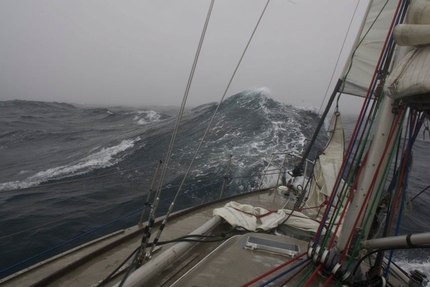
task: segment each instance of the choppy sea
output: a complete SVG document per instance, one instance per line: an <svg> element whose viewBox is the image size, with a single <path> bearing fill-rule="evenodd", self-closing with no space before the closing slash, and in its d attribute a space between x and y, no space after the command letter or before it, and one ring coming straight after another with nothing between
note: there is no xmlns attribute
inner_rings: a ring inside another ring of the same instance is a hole
<svg viewBox="0 0 430 287"><path fill-rule="evenodd" d="M0 101L0 278L87 241L122 228L137 224L159 161L165 159L178 112L165 108L146 108L114 107L92 108L53 102L21 101ZM311 137L319 119L315 111L279 103L264 95L264 90L250 90L231 96L223 102L181 191L174 209L179 209L217 198L219 194L228 160L232 155L229 179L224 194L231 195L258 188L263 170L272 159L272 154L288 151L299 155L307 139ZM209 103L187 111L182 121L163 184L163 190L158 215L165 213L180 183L198 144L216 107L216 103ZM418 139L414 148L414 163L409 182L410 195L413 196L429 185L428 163L430 159L430 142ZM424 192L405 213L402 234L428 231L430 227L430 195ZM408 269L420 269L430 274L429 252L416 250L407 252L399 251L395 255L400 265ZM344 122L347 136L351 134L356 116L345 115ZM322 132L313 151L313 156L323 147L327 137ZM274 183L278 175L265 176L264 184ZM283 155L275 155L273 161L279 165L283 159ZM290 158L286 166L292 169L294 162Z"/></svg>

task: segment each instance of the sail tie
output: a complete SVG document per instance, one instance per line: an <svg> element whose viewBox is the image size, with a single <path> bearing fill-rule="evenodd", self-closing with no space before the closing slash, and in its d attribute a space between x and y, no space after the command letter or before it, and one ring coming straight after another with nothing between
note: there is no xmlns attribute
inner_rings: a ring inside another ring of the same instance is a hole
<svg viewBox="0 0 430 287"><path fill-rule="evenodd" d="M233 207L230 207L233 208L235 210L245 214L253 216L258 219L261 218L262 218L271 214L279 212L276 210L269 210L268 212L261 214L257 214L249 212L247 212L243 210Z"/></svg>

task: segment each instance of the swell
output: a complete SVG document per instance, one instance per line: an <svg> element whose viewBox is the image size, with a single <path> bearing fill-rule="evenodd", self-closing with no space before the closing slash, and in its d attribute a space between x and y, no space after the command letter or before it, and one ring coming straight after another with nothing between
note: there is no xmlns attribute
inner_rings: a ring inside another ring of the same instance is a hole
<svg viewBox="0 0 430 287"><path fill-rule="evenodd" d="M28 103L10 103L6 110L0 104L0 121L11 121L15 114L31 112L32 116L37 118L43 114L43 122L28 118L29 123L21 122L9 130L0 131L6 142L16 131L35 130L42 126L46 129L41 136L29 137L19 145L10 145L7 149L9 155L0 167L0 178L9 179L9 188L0 192L0 227L12 234L30 228L34 229L1 239L2 247L0 269L29 257L120 217L140 209L148 191L158 162L165 158L176 117L150 110L136 109L90 109L58 104L44 104L39 102L33 107ZM258 187L261 172L270 160L272 152L291 150L298 153L303 149L304 139L311 133L318 119L316 114L278 103L269 98L261 91L247 91L230 97L221 106L212 128L203 144L175 206L179 209L217 197L229 156L233 154L229 181L225 191L226 196ZM164 213L177 189L216 106L213 102L193 109L184 115L165 180L159 214ZM136 223L139 216L138 212L110 226L57 249L17 268L21 268L95 237ZM273 161L279 165L283 157L277 157ZM321 147L325 136L318 140ZM15 189L21 186L27 189ZM273 180L274 176L265 181ZM63 113L63 117L56 117Z"/></svg>

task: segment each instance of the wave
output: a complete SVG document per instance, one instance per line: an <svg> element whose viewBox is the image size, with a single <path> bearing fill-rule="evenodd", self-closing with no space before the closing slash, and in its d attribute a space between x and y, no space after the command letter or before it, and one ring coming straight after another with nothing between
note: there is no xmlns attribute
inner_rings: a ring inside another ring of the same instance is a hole
<svg viewBox="0 0 430 287"><path fill-rule="evenodd" d="M138 111L134 113L138 114L132 119L140 125L145 125L151 123L157 122L161 120L162 119L162 115L153 110L150 110L146 111Z"/></svg>
<svg viewBox="0 0 430 287"><path fill-rule="evenodd" d="M31 187L50 180L56 180L84 174L93 170L113 166L120 162L117 152L123 152L122 148L132 148L131 141L123 138L144 138L146 147L132 150L138 153L124 162L119 169L125 166L139 168L139 162L132 158L138 158L149 165L153 162L158 162L167 149L168 143L175 118L153 110L135 110L116 108L74 108L74 113L68 113L67 124L59 120L45 126L46 130L21 130L25 136L19 137L23 144L21 148L31 154L30 147L26 142L36 144L37 156L42 152L48 151L47 156L52 156L52 151L56 153L57 162L49 162L49 157L42 166L55 166L36 173L32 176L23 179L23 170L40 170L40 164L34 164L33 168L23 165L3 173L9 177L15 172L14 180L0 185L1 190ZM303 150L306 138L310 137L319 117L315 113L277 102L270 98L271 91L266 88L253 88L228 97L221 105L212 127L208 134L191 172L192 178L204 174L222 174L228 157L233 154L232 173L237 179L251 175L251 179L237 180L236 184L246 189L255 187L258 177L269 161L279 165L282 161L283 154L271 159L272 154L285 151L298 154ZM173 156L173 175L180 176L183 168L192 157L199 142L216 107L216 103L208 103L193 109L184 116ZM94 153L99 146L104 147L114 141L123 141L118 147L106 148ZM5 133L2 146L13 148L17 143L16 135L13 144L7 145L8 136L14 133ZM38 106L55 109L50 103L38 103ZM85 150L94 154L83 158ZM130 124L130 120L140 128ZM30 103L18 103L22 106ZM54 145L56 148L44 148ZM232 184L231 193L235 189Z"/></svg>
<svg viewBox="0 0 430 287"><path fill-rule="evenodd" d="M35 174L22 181L5 182L0 184L0 191L12 190L32 187L51 180L58 180L88 173L96 169L101 169L115 165L124 158L119 155L134 146L134 143L142 139L138 137L134 139L123 140L120 144L111 147L103 148L96 152L75 162L70 163L70 164L48 169ZM25 174L29 171L21 171L20 174Z"/></svg>
<svg viewBox="0 0 430 287"><path fill-rule="evenodd" d="M66 104L21 101L11 102L0 102L0 147L2 154L0 177L9 181L0 185L2 191L37 186L31 190L19 192L1 192L3 203L0 223L3 227L14 226L18 231L26 226L40 225L40 219L50 220L62 214L70 215L70 222L64 221L58 228L50 227L33 234L27 234L38 246L28 246L28 241L21 235L10 239L0 253L3 260L0 265L20 260L51 247L55 240L64 240L84 229L93 228L130 211L142 207L142 199L152 180L157 163L165 157L176 118L163 109L137 110L133 108L84 108ZM232 195L258 187L262 172L270 161L279 169L275 174L268 174L262 184L273 185L277 179L284 156L280 151L300 154L313 132L319 118L316 111L279 103L270 98L271 91L266 88L254 88L228 97L221 105L213 125L191 170L191 174L185 183L184 191L200 189L180 197L177 207L184 208L193 203L205 201L218 195L229 157L233 155L224 195ZM184 115L164 185L163 195L166 199L181 182L185 171L216 107L214 102L191 109ZM428 271L429 260L413 260L402 256L399 263L406 268L410 267ZM322 132L312 156L325 144L326 136ZM418 214L426 214L427 210L424 202L422 207L416 206ZM54 187L39 184L56 180ZM122 228L132 225L131 221L120 224ZM86 212L75 216L77 207ZM287 163L287 170L295 163L289 159ZM422 161L421 169L425 170L427 161ZM100 213L90 212L96 205ZM416 221L409 226L417 226ZM421 166L418 159L415 165ZM218 180L216 185L209 185Z"/></svg>

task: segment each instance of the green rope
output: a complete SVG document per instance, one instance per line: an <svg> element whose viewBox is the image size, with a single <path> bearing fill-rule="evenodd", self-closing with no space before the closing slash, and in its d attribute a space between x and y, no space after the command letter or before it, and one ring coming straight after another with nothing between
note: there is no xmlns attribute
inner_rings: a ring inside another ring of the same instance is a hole
<svg viewBox="0 0 430 287"><path fill-rule="evenodd" d="M375 206L378 202L376 200L377 196L375 196L371 204L371 206L368 210L367 215L360 231L358 239L355 244L352 254L349 258L347 265L347 270L351 266L358 250L359 250L360 242L364 235L364 231L366 227L370 220L371 212ZM379 194L383 190L383 186L388 175L390 167L390 163L394 155L394 150L397 146L393 144L389 153L388 160L383 170L383 176L376 190L376 194ZM401 125L403 122L406 114L403 110L398 126L396 133L394 138L397 139L401 134Z"/></svg>
<svg viewBox="0 0 430 287"><path fill-rule="evenodd" d="M305 280L306 279L307 279L310 273L314 271L315 267L316 266L312 266L302 277L300 280L294 287L298 287L302 286L302 284Z"/></svg>
<svg viewBox="0 0 430 287"><path fill-rule="evenodd" d="M368 126L364 135L364 142L363 139L358 147L357 145L358 155L355 161L352 165L351 169L347 176L345 183L342 187L340 199L338 202L344 203L346 198L348 194L348 187L350 187L357 171L358 171L360 164L362 158L365 151L366 145L370 136L370 132L372 129L381 100L382 97L378 97L376 105L374 110L372 114L370 125ZM332 231L336 221L335 219L338 217L340 210L339 207L335 212L335 214L331 217L328 229L328 231L325 236L322 243L322 248L326 247L329 236L330 231Z"/></svg>

